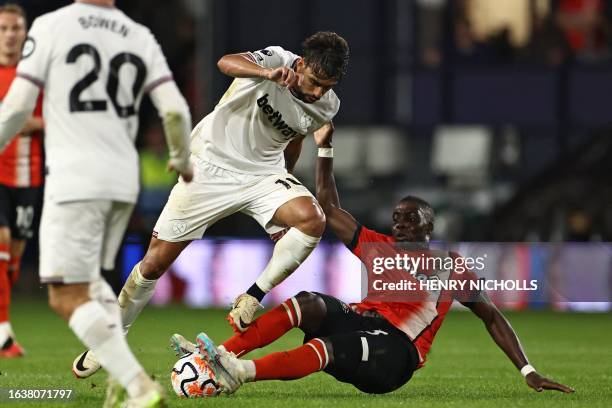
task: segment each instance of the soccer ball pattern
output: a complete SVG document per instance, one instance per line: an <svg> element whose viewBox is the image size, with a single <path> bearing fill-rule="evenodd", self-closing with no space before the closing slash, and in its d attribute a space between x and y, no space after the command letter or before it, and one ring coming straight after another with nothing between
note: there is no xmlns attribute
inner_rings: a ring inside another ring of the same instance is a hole
<svg viewBox="0 0 612 408"><path fill-rule="evenodd" d="M220 393L220 389L215 379L214 373L207 363L201 356L196 353L191 353L177 360L171 372L171 381L174 391L179 397L186 398L214 397Z"/></svg>

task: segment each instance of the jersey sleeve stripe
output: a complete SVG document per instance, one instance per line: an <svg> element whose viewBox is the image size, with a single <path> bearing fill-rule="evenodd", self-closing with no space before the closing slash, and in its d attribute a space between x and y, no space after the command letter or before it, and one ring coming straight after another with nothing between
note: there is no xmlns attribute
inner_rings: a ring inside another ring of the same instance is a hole
<svg viewBox="0 0 612 408"><path fill-rule="evenodd" d="M353 251L357 246L360 234L362 229L362 225L358 223L357 228L351 241L347 246L349 250Z"/></svg>
<svg viewBox="0 0 612 408"><path fill-rule="evenodd" d="M261 65L257 63L257 61L256 57L255 57L253 52L246 52L242 54L244 56L252 62L257 64L259 65Z"/></svg>
<svg viewBox="0 0 612 408"><path fill-rule="evenodd" d="M35 77L28 74L17 72L16 76L27 80L31 82L35 85L40 88L44 88L44 81L41 80Z"/></svg>
<svg viewBox="0 0 612 408"><path fill-rule="evenodd" d="M148 93L152 91L153 89L162 84L173 80L172 76L164 76L152 82L144 88L144 93Z"/></svg>

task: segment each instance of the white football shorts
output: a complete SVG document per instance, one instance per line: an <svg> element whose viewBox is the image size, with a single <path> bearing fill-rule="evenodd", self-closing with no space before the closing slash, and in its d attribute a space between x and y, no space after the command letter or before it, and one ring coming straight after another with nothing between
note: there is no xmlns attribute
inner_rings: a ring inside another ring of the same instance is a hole
<svg viewBox="0 0 612 408"><path fill-rule="evenodd" d="M194 163L194 177L191 183L186 183L181 180L175 185L153 231L153 236L161 240L173 242L201 239L207 228L219 220L237 212L241 212L252 217L270 234L281 231L285 226L274 225L271 221L277 209L290 200L303 196L313 197L309 190L305 187L291 174L257 175L236 173L219 167L192 156Z"/></svg>
<svg viewBox="0 0 612 408"><path fill-rule="evenodd" d="M116 256L123 239L134 205L130 203L115 202L108 200L92 200L57 203L47 199L43 206L40 230L40 278L42 283L83 283L92 282L99 278L101 268L113 269Z"/></svg>

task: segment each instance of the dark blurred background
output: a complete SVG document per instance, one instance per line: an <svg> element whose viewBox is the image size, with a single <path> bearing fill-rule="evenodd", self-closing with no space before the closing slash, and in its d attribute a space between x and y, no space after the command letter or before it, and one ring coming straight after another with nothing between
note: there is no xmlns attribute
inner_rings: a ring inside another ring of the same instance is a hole
<svg viewBox="0 0 612 408"><path fill-rule="evenodd" d="M612 242L612 0L174 0L119 0L116 5L132 18L150 27L162 46L175 77L191 108L194 124L212 110L231 80L218 72L216 62L223 54L259 49L275 44L300 54L302 40L318 30L336 31L347 39L351 48L350 72L335 90L343 103L335 122L335 168L342 204L364 224L387 233L394 204L405 194L418 195L431 202L436 211L435 239L450 241ZM224 305L253 281L268 261L272 245L261 228L247 216L236 215L218 223L207 232L207 239L191 245L159 283L154 303L181 301L195 306ZM177 178L165 172L167 150L160 122L148 99L142 107L138 144L141 154L142 193L117 264L117 272L107 277L117 289L146 248L153 226ZM329 235L301 269L271 294L270 299L282 299L303 288L328 292L348 301L359 298L358 262ZM587 271L595 288L580 295L582 300L608 300L611 286L609 245L588 246L570 246L561 251L569 260L586 260L577 267L569 261L563 272L570 278ZM557 258L535 247L508 246L498 252L492 267L496 276L551 276ZM306 142L295 173L312 191L316 149L312 140ZM29 245L24 267L31 270L18 285L25 292L35 289L37 248L35 239ZM71 1L21 0L31 19ZM554 308L567 309L566 299L555 294L549 299ZM531 298L524 294L512 307L523 307ZM593 296L600 288L608 295ZM600 305L605 311L611 306L605 302Z"/></svg>
<svg viewBox="0 0 612 408"><path fill-rule="evenodd" d="M430 201L437 211L436 236L449 240L554 241L609 241L612 234L612 139L610 133L612 106L612 1L598 0L319 0L297 1L198 0L156 1L133 0L116 2L129 16L151 28L161 44L177 80L190 105L195 123L211 110L231 80L218 73L214 64L223 54L280 45L299 54L303 39L317 30L333 30L344 36L352 47L349 73L336 90L343 104L336 120L336 170L343 205L365 224L385 231L390 222L390 209L403 194L416 194ZM149 102L143 106L138 144L142 151L143 196L130 232L148 236L175 178L164 173L165 149L162 128ZM261 228L247 217L235 216L211 229L210 235L262 236ZM306 144L296 174L312 189L314 169L314 145ZM70 1L21 0L31 19Z"/></svg>

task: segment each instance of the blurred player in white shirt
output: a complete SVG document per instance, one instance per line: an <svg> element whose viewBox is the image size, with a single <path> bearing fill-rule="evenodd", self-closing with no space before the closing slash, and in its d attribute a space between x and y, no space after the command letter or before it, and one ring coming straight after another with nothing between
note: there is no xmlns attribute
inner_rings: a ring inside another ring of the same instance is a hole
<svg viewBox="0 0 612 408"><path fill-rule="evenodd" d="M40 281L48 284L50 306L65 320L76 335L93 353L114 380L110 397L115 399L121 386L128 392L128 406L157 406L163 403L162 389L149 378L128 347L121 329L121 316L115 295L100 273L101 268L111 270L138 193L138 156L134 145L138 124L138 110L144 94L148 92L163 121L171 156L169 167L181 174L184 182L190 181L193 175L189 161L188 144L191 119L188 108L173 79L159 45L148 29L132 20L114 6L114 0L81 0L35 19L23 50L23 58L17 68L17 76L0 108L0 150L4 148L30 116L39 92L43 89L45 96L43 111L46 122L47 179L40 233Z"/></svg>
<svg viewBox="0 0 612 408"><path fill-rule="evenodd" d="M201 239L207 228L217 221L234 213L241 212L253 217L267 232L278 239L270 261L254 284L234 301L234 306L228 317L235 331L245 331L266 293L297 269L317 245L325 227L325 217L315 198L291 173L300 153L303 139L331 121L338 111L340 102L332 89L345 73L349 55L348 43L341 37L333 32L319 32L305 40L303 57L275 46L252 52L226 55L219 60L218 67L225 74L235 78L215 109L203 119L192 132L191 151L194 164L194 180L188 184L180 180L173 189L154 229L150 245L142 261L135 265L118 298L126 332L152 296L157 280L192 240ZM97 366L93 365L83 376L92 375Z"/></svg>

